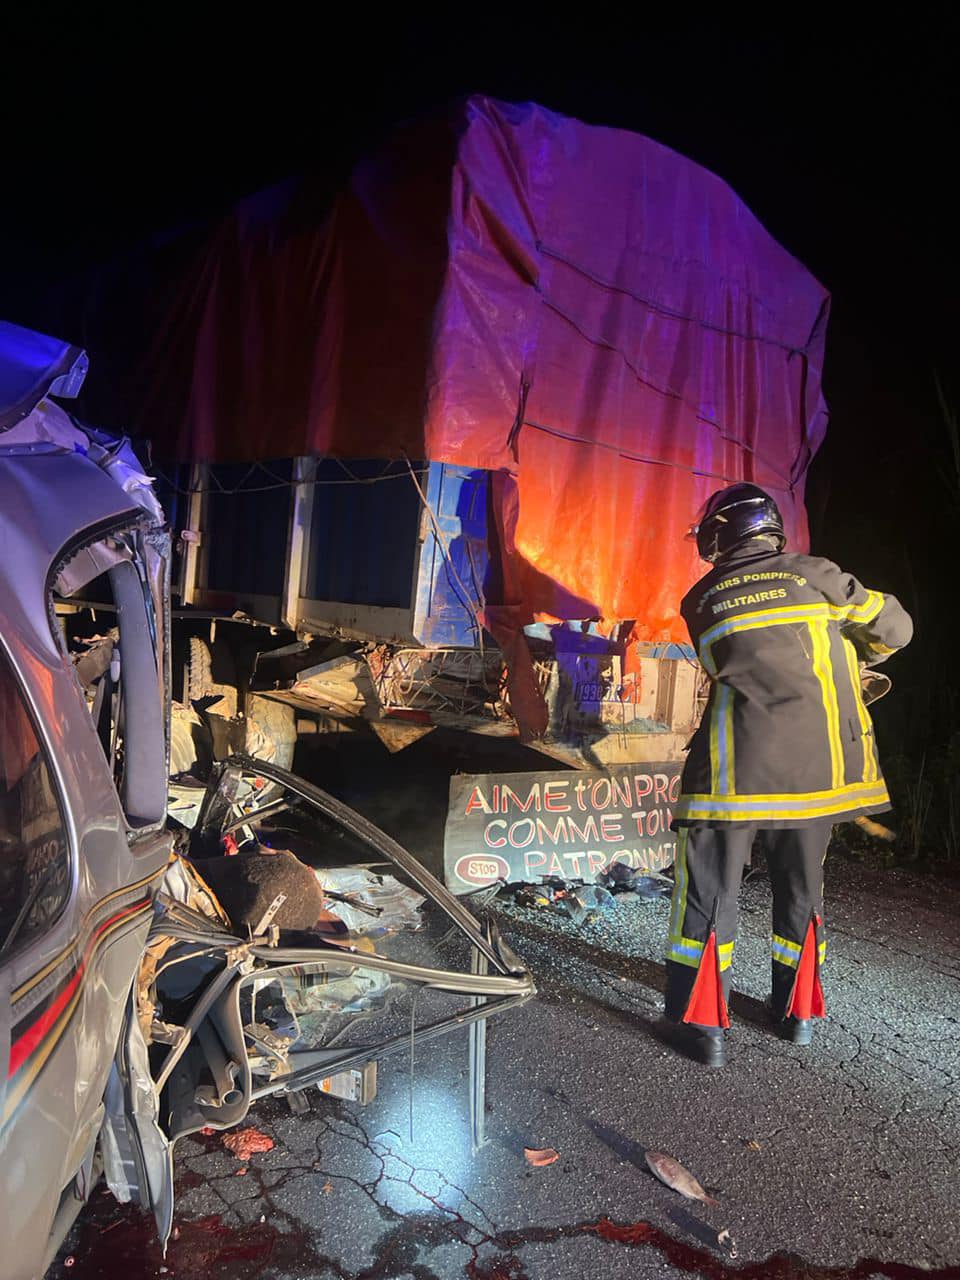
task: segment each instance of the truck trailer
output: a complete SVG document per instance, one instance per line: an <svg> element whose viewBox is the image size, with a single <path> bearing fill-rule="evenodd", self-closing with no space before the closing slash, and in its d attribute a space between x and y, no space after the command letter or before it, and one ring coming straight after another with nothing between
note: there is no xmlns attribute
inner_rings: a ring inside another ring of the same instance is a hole
<svg viewBox="0 0 960 1280"><path fill-rule="evenodd" d="M471 97L437 116L398 128L331 199L325 177L299 177L243 200L221 217L152 242L59 293L57 325L96 357L80 409L91 420L150 442L149 469L174 530L175 692L221 719L219 751L258 743L282 762L297 732L369 728L396 750L439 725L518 738L579 768L680 759L708 694L677 609L701 569L684 532L708 494L725 484L747 479L771 491L783 511L792 549L807 549L804 476L827 426L820 376L830 297L717 176L646 137L567 119L538 106Z"/></svg>

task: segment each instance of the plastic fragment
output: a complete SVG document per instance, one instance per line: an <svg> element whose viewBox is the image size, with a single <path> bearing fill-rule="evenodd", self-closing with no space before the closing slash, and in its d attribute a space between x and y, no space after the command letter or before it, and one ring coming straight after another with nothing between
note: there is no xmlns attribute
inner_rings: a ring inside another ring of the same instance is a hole
<svg viewBox="0 0 960 1280"><path fill-rule="evenodd" d="M717 1245L725 1248L731 1258L735 1258L739 1255L736 1243L732 1237L728 1228L724 1228L718 1233L717 1240Z"/></svg>
<svg viewBox="0 0 960 1280"><path fill-rule="evenodd" d="M559 1154L555 1149L551 1148L536 1149L525 1147L523 1152L528 1163L535 1167L543 1167L551 1164L555 1162L559 1159Z"/></svg>

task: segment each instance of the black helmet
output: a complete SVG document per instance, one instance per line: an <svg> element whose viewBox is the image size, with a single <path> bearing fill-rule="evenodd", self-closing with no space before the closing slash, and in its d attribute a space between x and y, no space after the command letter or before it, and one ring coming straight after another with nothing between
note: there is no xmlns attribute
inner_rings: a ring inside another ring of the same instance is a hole
<svg viewBox="0 0 960 1280"><path fill-rule="evenodd" d="M714 493L704 505L689 535L695 537L699 556L712 564L730 551L751 539L763 536L775 543L777 552L782 551L786 543L783 520L777 504L765 491L750 483L737 483Z"/></svg>

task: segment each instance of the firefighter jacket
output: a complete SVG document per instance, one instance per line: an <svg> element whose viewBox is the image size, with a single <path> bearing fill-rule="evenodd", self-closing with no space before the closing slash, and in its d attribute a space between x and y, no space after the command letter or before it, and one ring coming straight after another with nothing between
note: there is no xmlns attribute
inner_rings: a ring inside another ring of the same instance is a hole
<svg viewBox="0 0 960 1280"><path fill-rule="evenodd" d="M859 663L876 664L911 640L912 620L894 597L869 590L825 558L771 552L769 544L756 539L725 558L687 594L680 608L701 663L711 680L710 698L684 767L674 825L746 823L785 827L829 817L838 821L889 808L888 793L879 768L871 720L861 697Z"/></svg>

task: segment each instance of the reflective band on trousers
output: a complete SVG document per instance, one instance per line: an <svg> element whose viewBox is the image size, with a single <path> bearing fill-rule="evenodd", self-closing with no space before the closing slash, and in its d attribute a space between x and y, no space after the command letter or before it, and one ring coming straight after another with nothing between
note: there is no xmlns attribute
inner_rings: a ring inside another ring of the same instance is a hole
<svg viewBox="0 0 960 1280"><path fill-rule="evenodd" d="M688 830L682 828L678 835L678 840L674 888L672 894L670 922L668 936L672 938L681 936L685 914L688 884L687 855Z"/></svg>
<svg viewBox="0 0 960 1280"><path fill-rule="evenodd" d="M680 936L671 936L665 954L667 959L696 968L698 968L706 943ZM732 963L734 947L734 942L718 944L717 949L721 971L726 970Z"/></svg>
<svg viewBox="0 0 960 1280"><path fill-rule="evenodd" d="M771 948L773 959L787 966L794 968L798 966L802 951L802 945L778 935L772 935ZM818 957L820 965L825 961L826 943L824 939L818 943Z"/></svg>

